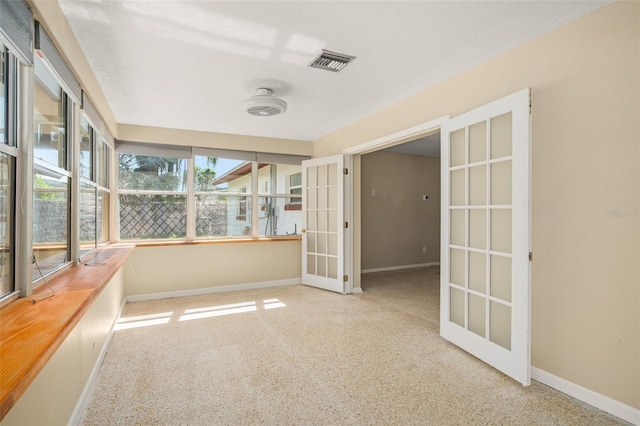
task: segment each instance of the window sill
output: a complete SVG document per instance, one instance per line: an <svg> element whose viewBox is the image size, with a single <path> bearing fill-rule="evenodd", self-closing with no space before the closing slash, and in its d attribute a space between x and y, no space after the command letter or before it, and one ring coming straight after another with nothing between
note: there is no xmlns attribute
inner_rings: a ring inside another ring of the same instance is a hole
<svg viewBox="0 0 640 426"><path fill-rule="evenodd" d="M251 238L253 237L224 238L216 239L180 240L176 241L170 240L137 241L126 241L127 244L132 244L138 247L170 246L191 245L231 244L240 243L253 243L257 242L261 243L268 242L301 241L301 235L290 235L288 236L264 237Z"/></svg>
<svg viewBox="0 0 640 426"><path fill-rule="evenodd" d="M133 250L133 246L118 245L106 247L97 251L80 265L75 266L48 280L48 284L55 292L55 296L44 299L52 293L46 285L41 286L29 297L17 299L3 307L0 311L0 395L0 420L5 416L36 377L80 320L113 276L119 270ZM34 298L37 302L31 303Z"/></svg>

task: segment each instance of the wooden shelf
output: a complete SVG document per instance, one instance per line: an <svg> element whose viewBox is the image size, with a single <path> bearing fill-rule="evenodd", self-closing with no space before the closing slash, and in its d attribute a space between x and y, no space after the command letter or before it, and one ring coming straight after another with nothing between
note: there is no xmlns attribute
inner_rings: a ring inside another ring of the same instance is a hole
<svg viewBox="0 0 640 426"><path fill-rule="evenodd" d="M88 260L77 266L73 267L48 281L49 286L56 292L53 297L45 298L52 293L46 284L41 286L30 296L13 301L0 310L0 421L5 416L39 373L83 316L113 276L119 270L133 250L133 246L115 246L100 249Z"/></svg>

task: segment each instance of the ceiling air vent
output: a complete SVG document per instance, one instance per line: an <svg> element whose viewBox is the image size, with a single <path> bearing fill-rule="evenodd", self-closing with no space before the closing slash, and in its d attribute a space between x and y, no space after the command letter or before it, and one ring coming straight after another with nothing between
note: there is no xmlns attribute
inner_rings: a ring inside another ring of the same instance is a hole
<svg viewBox="0 0 640 426"><path fill-rule="evenodd" d="M348 55L334 52L322 49L322 52L308 65L311 67L322 69L334 72L338 72L345 68L347 64L348 64L356 58L356 57Z"/></svg>

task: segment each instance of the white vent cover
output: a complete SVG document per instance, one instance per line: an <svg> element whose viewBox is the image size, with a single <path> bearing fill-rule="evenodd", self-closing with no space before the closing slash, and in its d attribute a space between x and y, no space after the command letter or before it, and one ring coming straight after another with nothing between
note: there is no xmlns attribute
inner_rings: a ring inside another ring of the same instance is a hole
<svg viewBox="0 0 640 426"><path fill-rule="evenodd" d="M334 72L338 72L345 68L349 63L355 59L355 56L352 56L322 49L322 52L308 65L311 67L322 69Z"/></svg>
<svg viewBox="0 0 640 426"><path fill-rule="evenodd" d="M285 112L287 108L287 103L282 99L272 95L272 90L268 88L259 88L254 96L251 97L246 100L244 106L246 111L250 114L257 116L271 116L281 114Z"/></svg>

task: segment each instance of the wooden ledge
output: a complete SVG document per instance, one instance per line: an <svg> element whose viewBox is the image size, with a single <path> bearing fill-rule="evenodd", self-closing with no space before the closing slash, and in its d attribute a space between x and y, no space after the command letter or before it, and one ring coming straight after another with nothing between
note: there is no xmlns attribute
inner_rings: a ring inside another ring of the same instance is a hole
<svg viewBox="0 0 640 426"><path fill-rule="evenodd" d="M43 368L83 316L107 284L124 263L133 250L133 246L120 246L101 248L89 259L49 280L48 284L55 292L54 296L47 298L51 293L47 285L41 285L31 296L13 301L0 310L0 421L5 416Z"/></svg>
<svg viewBox="0 0 640 426"><path fill-rule="evenodd" d="M302 239L301 235L293 235L289 236L263 237L243 237L212 239L182 240L157 240L143 241L145 240L128 241L125 243L134 245L138 247L177 246L190 245L207 245L226 244L249 243L283 242L292 241L299 241Z"/></svg>

